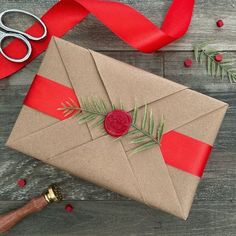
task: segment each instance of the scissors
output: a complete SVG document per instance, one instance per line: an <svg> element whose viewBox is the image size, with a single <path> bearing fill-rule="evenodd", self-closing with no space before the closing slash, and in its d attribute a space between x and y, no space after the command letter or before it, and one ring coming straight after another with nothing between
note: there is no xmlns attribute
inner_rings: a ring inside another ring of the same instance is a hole
<svg viewBox="0 0 236 236"><path fill-rule="evenodd" d="M29 40L35 41L39 41L45 38L47 34L47 28L46 26L41 19L34 15L26 11L17 9L10 9L12 10L7 10L0 13L0 52L7 60L18 63L26 61L30 56L32 52L32 47ZM26 33L9 27L5 25L3 20L4 16L8 14L9 13L20 13L33 17L35 20L39 22L42 27L44 31L42 36L38 37L35 37L31 35ZM20 40L25 44L27 48L27 52L26 55L21 58L13 58L9 56L4 52L3 47L3 43L4 39L9 38L7 37L16 38Z"/></svg>

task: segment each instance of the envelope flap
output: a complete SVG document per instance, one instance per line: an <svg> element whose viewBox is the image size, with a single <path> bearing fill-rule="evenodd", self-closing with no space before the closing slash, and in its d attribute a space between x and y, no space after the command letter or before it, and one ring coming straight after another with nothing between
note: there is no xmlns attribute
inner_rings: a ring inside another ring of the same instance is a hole
<svg viewBox="0 0 236 236"><path fill-rule="evenodd" d="M29 107L24 104L19 115L10 135L8 142L12 142L16 140L27 136L37 131L57 123L60 121L52 116L49 116L43 113ZM40 75L51 80L64 85L71 88L71 84L66 72L54 40L51 40L47 50L44 57L42 64L40 66L38 73Z"/></svg>
<svg viewBox="0 0 236 236"><path fill-rule="evenodd" d="M162 113L165 118L165 132L175 129L184 125L225 105L226 104L217 100L191 90L184 86L155 75L114 59L93 51L85 49L60 39L55 38L58 49L72 85L79 99L82 97L88 97L95 96L103 99L108 105L112 103L116 105L122 103L126 111L131 111L135 104L139 107L148 104L153 111L154 115L158 121ZM95 133L92 129L90 133Z"/></svg>
<svg viewBox="0 0 236 236"><path fill-rule="evenodd" d="M76 94L79 100L84 97L88 97L95 96L101 98L109 104L110 103L109 98L102 82L98 73L92 57L88 50L58 38L53 38L57 46L59 54L60 54L69 79Z"/></svg>
<svg viewBox="0 0 236 236"><path fill-rule="evenodd" d="M119 141L115 142L110 136L104 136L76 147L46 160L48 163L68 171L85 179L123 195L142 202L148 205L159 208L180 217L184 218L180 204L167 169L159 151L158 148L147 151L143 157L143 153L129 158L125 152L122 145Z"/></svg>
<svg viewBox="0 0 236 236"><path fill-rule="evenodd" d="M155 101L180 91L188 88L184 86L150 73L117 60L101 54L90 50L91 54L93 57L98 71L106 89L112 103L115 104L119 104L121 101L124 105L125 109L129 111L133 109L135 103L139 107L144 105Z"/></svg>
<svg viewBox="0 0 236 236"><path fill-rule="evenodd" d="M135 102L137 106L142 106L183 90L188 87L178 84L137 68L101 54L91 51L57 38L55 38L55 41L71 82L79 98L89 96L95 96L103 99L108 102L117 105L119 105L121 101L127 111L129 111L133 109Z"/></svg>

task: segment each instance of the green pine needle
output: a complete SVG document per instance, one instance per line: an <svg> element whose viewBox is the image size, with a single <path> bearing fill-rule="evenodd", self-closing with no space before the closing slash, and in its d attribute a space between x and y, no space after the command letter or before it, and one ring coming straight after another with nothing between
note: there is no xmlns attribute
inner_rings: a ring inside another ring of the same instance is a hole
<svg viewBox="0 0 236 236"><path fill-rule="evenodd" d="M92 128L94 128L102 126L104 122L104 117L103 117L99 119L92 125Z"/></svg>
<svg viewBox="0 0 236 236"><path fill-rule="evenodd" d="M146 141L147 141L148 136L144 135L141 136L136 138L135 138L130 142L135 144L136 143L142 143Z"/></svg>
<svg viewBox="0 0 236 236"><path fill-rule="evenodd" d="M164 129L164 117L162 116L159 126L157 130L157 139L160 144L162 137Z"/></svg>
<svg viewBox="0 0 236 236"><path fill-rule="evenodd" d="M128 132L129 133L125 136L133 136L131 142L131 143L136 144L140 144L132 150L132 154L146 150L151 148L155 145L160 145L162 137L164 130L164 120L163 116L156 130L156 136L154 135L155 127L155 123L153 114L152 110L148 111L148 107L149 106L145 105L140 128L137 124L138 109L136 104L133 113L133 115L132 130Z"/></svg>
<svg viewBox="0 0 236 236"><path fill-rule="evenodd" d="M150 112L150 117L149 132L152 136L154 132L155 123L152 110Z"/></svg>
<svg viewBox="0 0 236 236"><path fill-rule="evenodd" d="M137 147L132 150L131 155L141 152L154 147L156 144L154 141L150 141L148 142L143 144Z"/></svg>
<svg viewBox="0 0 236 236"><path fill-rule="evenodd" d="M116 108L114 104L112 104L112 110L115 110Z"/></svg>
<svg viewBox="0 0 236 236"><path fill-rule="evenodd" d="M141 129L145 129L147 121L147 105L145 105L143 118L142 123Z"/></svg>
<svg viewBox="0 0 236 236"><path fill-rule="evenodd" d="M235 64L236 59L225 59L221 62L217 62L214 57L218 54L222 54L224 53L220 52L213 48L210 48L208 45L209 41L204 43L194 46L194 54L196 61L202 64L204 57L206 60L206 69L208 74L213 77L219 77L223 80L226 76L227 77L230 83L236 83L236 68L232 68Z"/></svg>
<svg viewBox="0 0 236 236"><path fill-rule="evenodd" d="M126 137L130 136L140 133L139 130L135 129L134 129L130 131L124 136L128 136Z"/></svg>
<svg viewBox="0 0 236 236"><path fill-rule="evenodd" d="M105 103L102 99L98 99L95 97L91 97L93 98L81 98L80 104L80 108L73 99L70 98L66 101L61 103L62 107L57 109L63 111L63 113L65 117L71 114L77 110L77 114L78 118L80 124L87 123L92 121L96 121L95 122L92 126L93 127L98 127L102 125L105 117L108 112L108 111L107 107Z"/></svg>
<svg viewBox="0 0 236 236"><path fill-rule="evenodd" d="M125 136L131 136L131 143L139 145L133 149L132 153L137 153L151 148L155 145L160 145L160 144L164 129L164 121L163 116L157 128L155 128L155 123L154 116L152 110L148 111L148 107L149 106L145 105L143 114L141 122L141 128L137 123L138 113L138 109L136 105L135 106L132 115L132 122L130 130ZM62 111L65 117L69 115L76 111L78 118L80 124L89 122L94 121L91 127L93 128L98 127L103 127L104 119L108 112L109 112L105 103L102 99L94 98L82 98L80 102L80 108L76 103L76 102L69 98L68 100L61 103L62 107L57 109ZM112 111L117 108L112 104ZM123 109L123 105L120 103L120 109ZM118 140L124 136L115 139Z"/></svg>
<svg viewBox="0 0 236 236"><path fill-rule="evenodd" d="M131 123L135 125L137 121L137 114L138 110L136 104L133 111L132 121L133 122Z"/></svg>

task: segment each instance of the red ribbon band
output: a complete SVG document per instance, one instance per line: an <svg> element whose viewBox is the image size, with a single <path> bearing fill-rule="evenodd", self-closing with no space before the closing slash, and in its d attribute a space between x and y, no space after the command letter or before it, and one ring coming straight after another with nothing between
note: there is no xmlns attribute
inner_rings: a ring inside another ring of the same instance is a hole
<svg viewBox="0 0 236 236"><path fill-rule="evenodd" d="M74 90L68 87L38 75L35 76L37 77L35 77L28 93L24 100L24 105L26 105L32 108L44 113L48 115L56 118L60 120L63 120L68 118L76 113L76 111L69 116L65 117L62 111L61 111L57 109L62 107L62 102L64 102L70 98L74 101L79 105L79 103L74 91Z"/></svg>
<svg viewBox="0 0 236 236"><path fill-rule="evenodd" d="M31 42L33 50L30 59L22 63L14 63L9 61L0 54L0 80L15 73L26 65L44 51L47 47L52 36L62 37L67 32L80 22L90 13L94 15L99 20L115 34L130 46L143 52L153 52L181 37L185 34L189 26L193 12L194 0L174 0L167 13L160 29L143 15L134 9L126 5L121 3L102 0L62 0L57 3L44 14L42 18L48 29L48 34L45 40L36 42ZM21 57L25 52L25 46L18 43L20 42L16 39L3 49L6 53L15 57ZM25 31L29 34L36 35L41 31L41 27L37 22Z"/></svg>
<svg viewBox="0 0 236 236"><path fill-rule="evenodd" d="M169 132L164 134L162 139L161 146L161 151L166 164L182 170L191 174L201 177L205 168L208 158L211 152L212 147L208 144L205 143L186 135L180 133L173 130ZM63 112L58 110L59 107L62 107L61 103L71 98L79 105L79 103L73 89L70 88L50 80L38 75L37 74L25 99L24 104L30 107L60 120L66 119L74 114L74 113L64 118Z"/></svg>

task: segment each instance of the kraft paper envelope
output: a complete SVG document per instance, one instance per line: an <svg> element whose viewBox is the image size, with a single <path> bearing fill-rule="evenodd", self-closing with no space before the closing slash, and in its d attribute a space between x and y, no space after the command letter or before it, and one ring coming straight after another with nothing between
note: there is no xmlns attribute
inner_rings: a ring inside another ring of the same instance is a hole
<svg viewBox="0 0 236 236"><path fill-rule="evenodd" d="M129 137L114 141L111 136L105 135L98 128L92 128L90 124L79 124L75 116L62 121L24 105L21 111L7 143L8 146L44 162L50 164L98 185L123 195L172 214L183 219L187 219L200 177L166 164L158 146L130 156L131 145ZM220 101L193 91L182 85L170 81L98 53L78 46L57 38L53 38L50 44L40 68L38 74L44 77L74 89L78 98L94 96L104 99L107 104L119 104L121 99L126 111L132 111L136 102L142 114L145 103L153 110L155 119L159 120L163 113L165 120L165 133L172 129L208 144L213 145L215 139L228 105Z"/></svg>

